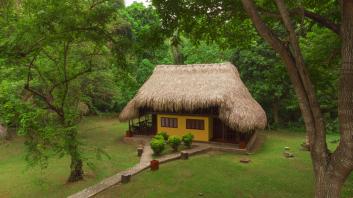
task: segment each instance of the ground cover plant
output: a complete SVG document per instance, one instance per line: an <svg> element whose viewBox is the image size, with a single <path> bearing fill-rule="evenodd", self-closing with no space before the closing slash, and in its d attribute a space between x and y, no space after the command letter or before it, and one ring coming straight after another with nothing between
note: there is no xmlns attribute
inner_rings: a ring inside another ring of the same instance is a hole
<svg viewBox="0 0 353 198"><path fill-rule="evenodd" d="M14 137L11 141L0 145L0 198L44 197L57 198L65 197L79 191L100 181L105 178L125 169L131 167L139 161L136 155L136 150L135 146L127 144L122 141L126 127L126 124L121 124L113 117L91 117L84 119L80 125L78 134L84 143L92 147L84 156L91 163L93 167L83 166L87 174L81 182L66 184L66 177L70 170L65 164L70 160L67 156L60 159L52 158L47 169L41 170L39 167L35 168L29 168L25 159L25 148L23 143L24 139L21 137ZM97 158L96 148L98 147L102 149L111 157L106 159L103 155Z"/></svg>
<svg viewBox="0 0 353 198"><path fill-rule="evenodd" d="M231 153L214 152L193 156L188 160L179 160L161 165L159 171L146 171L132 178L130 183L114 187L96 196L98 198L111 197L118 196L124 198L146 197L144 198L165 197L177 198L180 197L199 197L200 192L203 197L215 197L232 198L236 197L269 198L284 198L313 197L314 189L313 182L314 178L311 166L311 161L309 152L305 151L301 151L300 144L305 136L305 132L294 132L289 130L265 131L265 141L262 147L253 154L248 156L252 161L248 164L243 164L238 161L245 156ZM342 198L350 198L353 193L353 178L351 175L344 187L342 194ZM338 134L329 134L328 139L330 149L334 149L337 145ZM285 147L289 147L290 151L294 154L294 158L285 158L283 154Z"/></svg>

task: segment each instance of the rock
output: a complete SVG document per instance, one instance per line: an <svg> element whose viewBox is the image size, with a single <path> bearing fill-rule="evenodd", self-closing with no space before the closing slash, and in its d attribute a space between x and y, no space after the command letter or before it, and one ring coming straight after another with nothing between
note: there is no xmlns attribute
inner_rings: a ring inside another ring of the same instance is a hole
<svg viewBox="0 0 353 198"><path fill-rule="evenodd" d="M0 139L4 139L8 138L8 132L6 127L0 124Z"/></svg>
<svg viewBox="0 0 353 198"><path fill-rule="evenodd" d="M290 147L284 147L284 150L289 151L290 149Z"/></svg>
<svg viewBox="0 0 353 198"><path fill-rule="evenodd" d="M290 152L287 151L283 153L284 157L289 158L293 158L294 156L294 154Z"/></svg>
<svg viewBox="0 0 353 198"><path fill-rule="evenodd" d="M203 196L203 192L202 194L201 192L197 195L202 196Z"/></svg>
<svg viewBox="0 0 353 198"><path fill-rule="evenodd" d="M304 142L304 143L301 144L302 148L302 150L306 151L310 151L310 145Z"/></svg>
<svg viewBox="0 0 353 198"><path fill-rule="evenodd" d="M242 163L249 163L252 161L248 158L241 158L240 161Z"/></svg>

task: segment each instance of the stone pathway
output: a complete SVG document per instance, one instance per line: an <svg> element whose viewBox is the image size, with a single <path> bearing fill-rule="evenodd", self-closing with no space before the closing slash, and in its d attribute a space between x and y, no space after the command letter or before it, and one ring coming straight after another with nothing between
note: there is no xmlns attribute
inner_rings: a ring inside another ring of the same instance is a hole
<svg viewBox="0 0 353 198"><path fill-rule="evenodd" d="M83 190L68 197L69 198L87 198L92 197L116 184L121 183L121 175L128 174L132 176L137 174L144 170L148 169L150 166L150 161L154 158L152 157L153 151L149 145L143 145L144 149L141 157L139 163L132 167L124 171L118 173L104 180L93 186L87 188ZM182 151L187 153L191 156L199 153L206 152L210 150L215 150L230 151L238 153L244 153L243 150L237 149L233 147L224 145L204 143L193 143L193 148ZM166 155L156 159L162 164L167 162L181 158L181 152L177 152L172 154ZM146 142L142 140L139 140L142 145Z"/></svg>
<svg viewBox="0 0 353 198"><path fill-rule="evenodd" d="M140 162L131 168L127 170L118 173L104 180L93 186L87 188L83 190L68 197L69 198L85 198L92 197L97 194L107 189L112 186L117 184L121 182L121 176L125 174L135 175L144 170L148 169L150 166L150 162L153 158L152 157L153 151L149 145L145 145L143 153L140 159ZM195 147L184 151L188 153L190 156L198 153L207 151L211 149L211 146L204 144L196 144L195 142ZM180 152L169 154L156 159L162 164L174 160L179 159L181 155Z"/></svg>
<svg viewBox="0 0 353 198"><path fill-rule="evenodd" d="M122 171L104 180L93 186L91 186L83 190L68 197L69 198L84 198L91 197L120 182L121 182L121 176L125 174L129 174L134 175L148 168L149 168L149 163L152 159L152 150L149 145L148 146L144 146L144 150L140 159L140 162L128 170Z"/></svg>

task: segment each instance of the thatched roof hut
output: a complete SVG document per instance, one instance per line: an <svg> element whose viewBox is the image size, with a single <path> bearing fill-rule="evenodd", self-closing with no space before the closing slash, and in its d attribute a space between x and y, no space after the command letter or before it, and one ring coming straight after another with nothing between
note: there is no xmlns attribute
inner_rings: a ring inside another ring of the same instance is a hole
<svg viewBox="0 0 353 198"><path fill-rule="evenodd" d="M149 108L161 112L177 112L183 110L187 110L191 111L196 109L212 107L219 107L219 119L233 129L243 132L247 132L256 129L263 129L266 125L266 114L260 105L254 100L246 87L241 80L238 72L235 66L230 63L221 63L219 64L204 64L182 65L158 65L151 76L139 90L135 97L128 103L119 116L120 121L125 121L139 117L139 108Z"/></svg>

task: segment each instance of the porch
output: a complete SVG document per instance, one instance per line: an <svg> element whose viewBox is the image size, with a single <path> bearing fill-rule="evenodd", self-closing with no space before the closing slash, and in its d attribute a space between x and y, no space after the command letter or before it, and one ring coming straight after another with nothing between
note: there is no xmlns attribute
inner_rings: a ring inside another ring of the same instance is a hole
<svg viewBox="0 0 353 198"><path fill-rule="evenodd" d="M218 143L227 144L231 144L235 145L241 149L244 149L252 146L252 145L255 140L256 136L256 132L254 131L250 132L246 132L246 133L234 130L229 127L218 118L213 118L212 137L210 140L211 142Z"/></svg>
<svg viewBox="0 0 353 198"><path fill-rule="evenodd" d="M156 134L157 130L156 125L157 127L157 118L156 114L145 114L145 115L138 117L140 118L133 119L128 121L129 128L129 132L132 132L133 135L152 135Z"/></svg>

